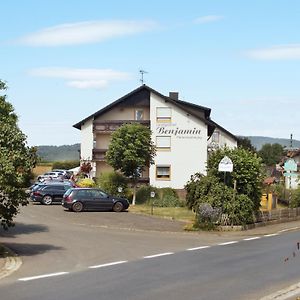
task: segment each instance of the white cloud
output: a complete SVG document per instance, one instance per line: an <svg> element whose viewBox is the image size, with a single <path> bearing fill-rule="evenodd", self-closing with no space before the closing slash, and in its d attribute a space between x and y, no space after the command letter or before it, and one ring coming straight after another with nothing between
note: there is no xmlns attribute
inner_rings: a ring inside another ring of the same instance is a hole
<svg viewBox="0 0 300 300"><path fill-rule="evenodd" d="M20 38L17 42L23 44L30 46L60 46L80 44L95 43L104 41L104 40L116 37L136 34L154 29L158 25L153 21L124 21L117 20L113 21L91 21L75 23L63 24L56 26L43 29L39 31Z"/></svg>
<svg viewBox="0 0 300 300"><path fill-rule="evenodd" d="M270 47L269 48L255 49L251 50L246 53L247 56L253 59L262 60L296 60L300 59L300 44L291 44L289 45L282 45Z"/></svg>
<svg viewBox="0 0 300 300"><path fill-rule="evenodd" d="M129 73L117 71L109 69L82 69L68 68L50 67L48 68L40 68L34 69L29 71L29 75L33 76L44 77L59 78L63 79L67 81L67 85L73 87L81 89L85 89L92 88L101 89L107 86L110 82L115 81L124 80L128 80L132 77Z"/></svg>
<svg viewBox="0 0 300 300"><path fill-rule="evenodd" d="M209 23L218 21L223 19L224 18L223 16L215 15L206 15L208 16L203 16L198 18L194 20L194 23L199 24Z"/></svg>

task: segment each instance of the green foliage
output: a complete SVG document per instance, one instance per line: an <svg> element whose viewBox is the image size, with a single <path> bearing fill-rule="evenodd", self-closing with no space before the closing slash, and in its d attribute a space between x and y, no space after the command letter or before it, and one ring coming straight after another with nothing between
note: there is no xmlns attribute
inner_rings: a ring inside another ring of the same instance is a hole
<svg viewBox="0 0 300 300"><path fill-rule="evenodd" d="M13 226L13 219L18 212L19 206L28 204L27 197L23 188L26 186L31 175L31 172L36 163L36 148L31 148L26 145L26 136L22 133L17 124L17 116L14 112L14 108L10 103L6 101L6 95L0 97L0 214L1 226L6 229L11 226ZM5 83L0 80L0 90L5 90L6 86Z"/></svg>
<svg viewBox="0 0 300 300"><path fill-rule="evenodd" d="M254 153L256 153L256 149L252 144L249 138L245 137L239 137L237 145L242 148L246 150L250 151Z"/></svg>
<svg viewBox="0 0 300 300"><path fill-rule="evenodd" d="M68 161L57 161L53 162L52 167L52 169L63 169L67 170L72 169L79 166L80 163L79 160L70 160Z"/></svg>
<svg viewBox="0 0 300 300"><path fill-rule="evenodd" d="M137 191L136 196L136 203L139 204L143 204L149 202L150 202L150 196L151 192L155 192L155 195L154 200L156 199L160 199L159 194L159 189L149 185L143 185L145 186L141 186Z"/></svg>
<svg viewBox="0 0 300 300"><path fill-rule="evenodd" d="M291 192L291 196L290 207L294 208L299 207L300 207L300 188L299 186L296 190L292 190Z"/></svg>
<svg viewBox="0 0 300 300"><path fill-rule="evenodd" d="M232 149L224 148L216 151L209 157L208 162L208 175L212 175L218 177L220 182L224 182L224 172L218 172L218 165L222 158L226 155L232 160L234 166L233 168L233 172L226 174L226 185L232 189L234 185L234 181L236 181L237 194L243 194L248 196L253 202L255 211L259 210L262 191L262 184L263 180L262 171L261 159L251 152L241 148Z"/></svg>
<svg viewBox="0 0 300 300"><path fill-rule="evenodd" d="M129 191L127 183L127 178L125 177L121 174L117 172L107 172L102 174L101 174L99 178L96 179L97 184L101 189L110 194L113 195L123 196L128 198L129 196ZM121 187L123 192L119 192L119 187Z"/></svg>
<svg viewBox="0 0 300 300"><path fill-rule="evenodd" d="M236 225L249 223L253 221L253 214L259 210L262 190L262 181L261 160L253 153L242 148L230 149L226 148L217 150L210 155L207 165L208 165L207 176L197 173L193 175L185 187L187 191L187 206L198 214L203 204L209 204L213 209L220 208L224 214L228 215L231 224ZM220 161L226 155L231 158L234 166L232 174L227 173L224 181L224 172L218 172L218 166ZM236 192L234 189L234 182L236 182Z"/></svg>
<svg viewBox="0 0 300 300"><path fill-rule="evenodd" d="M181 207L186 206L184 202L180 200L175 190L171 188L158 188L151 186L142 186L138 189L137 194L137 203L139 204L143 204L145 203L151 205L153 204L156 207ZM155 192L155 197L153 198L150 197L151 192Z"/></svg>
<svg viewBox="0 0 300 300"><path fill-rule="evenodd" d="M51 146L37 146L37 154L40 160L40 161L44 162L65 161L79 160L80 150L80 144L75 144L73 145Z"/></svg>
<svg viewBox="0 0 300 300"><path fill-rule="evenodd" d="M92 179L88 178L86 178L79 180L76 184L80 187L95 187L96 185L94 181Z"/></svg>
<svg viewBox="0 0 300 300"><path fill-rule="evenodd" d="M112 138L106 156L108 162L115 170L119 170L127 177L135 179L140 176L140 172L147 166L154 163L153 159L155 155L155 148L151 139L151 131L148 127L138 124L124 124L112 134Z"/></svg>
<svg viewBox="0 0 300 300"><path fill-rule="evenodd" d="M264 144L261 149L258 153L259 155L262 159L263 163L267 165L268 166L272 166L280 162L283 156L284 152L283 146L277 143L273 144Z"/></svg>

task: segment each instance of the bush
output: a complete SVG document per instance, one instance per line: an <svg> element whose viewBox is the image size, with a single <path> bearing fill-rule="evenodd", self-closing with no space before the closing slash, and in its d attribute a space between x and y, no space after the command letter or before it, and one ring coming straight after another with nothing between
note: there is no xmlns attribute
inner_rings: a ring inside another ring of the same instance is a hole
<svg viewBox="0 0 300 300"><path fill-rule="evenodd" d="M195 225L195 227L207 230L211 230L215 228L216 224L220 217L221 213L221 209L219 208L214 208L208 203L203 203L199 205L199 210L198 208L197 215Z"/></svg>
<svg viewBox="0 0 300 300"><path fill-rule="evenodd" d="M136 197L136 203L139 204L143 204L147 203L149 204L151 200L150 194L152 193L150 192L155 192L155 196L153 200L159 199L159 189L149 185L143 185L137 190Z"/></svg>
<svg viewBox="0 0 300 300"><path fill-rule="evenodd" d="M78 182L77 183L78 186L81 187L95 187L96 185L95 183L92 179L88 178L83 178L85 179L82 179Z"/></svg>
<svg viewBox="0 0 300 300"><path fill-rule="evenodd" d="M300 187L296 188L298 189L292 191L291 195L291 199L290 206L293 208L300 207Z"/></svg>
<svg viewBox="0 0 300 300"><path fill-rule="evenodd" d="M130 198L130 192L128 188L127 181L128 183L126 176L125 178L122 174L115 172L108 172L101 174L96 180L98 186L106 192L112 195L116 195L125 197ZM118 192L120 187L122 188L122 192Z"/></svg>

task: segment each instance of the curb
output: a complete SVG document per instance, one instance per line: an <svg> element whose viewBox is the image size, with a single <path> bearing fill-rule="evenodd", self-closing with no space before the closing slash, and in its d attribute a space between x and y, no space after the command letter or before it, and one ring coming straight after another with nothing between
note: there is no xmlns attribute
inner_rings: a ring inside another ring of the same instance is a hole
<svg viewBox="0 0 300 300"><path fill-rule="evenodd" d="M22 261L20 257L19 257L9 249L3 246L6 250L8 256L3 258L4 262L2 268L0 265L0 279L2 279L10 275L14 272L19 269L22 264Z"/></svg>
<svg viewBox="0 0 300 300"><path fill-rule="evenodd" d="M300 293L300 281L299 283L292 285L287 288L280 290L274 293L269 295L262 298L259 299L261 300L284 300L292 298L290 297L298 296Z"/></svg>

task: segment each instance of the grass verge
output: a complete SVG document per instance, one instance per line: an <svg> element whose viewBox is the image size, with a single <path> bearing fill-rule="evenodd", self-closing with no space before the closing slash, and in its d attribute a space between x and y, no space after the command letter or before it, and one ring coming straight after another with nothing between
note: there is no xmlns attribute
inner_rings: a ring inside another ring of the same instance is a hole
<svg viewBox="0 0 300 300"><path fill-rule="evenodd" d="M195 215L192 211L185 207L153 207L153 211L151 207L152 206L147 205L137 204L137 205L129 207L129 211L133 213L145 214L146 215L151 215L174 220L186 221L187 222L194 222L195 216Z"/></svg>

